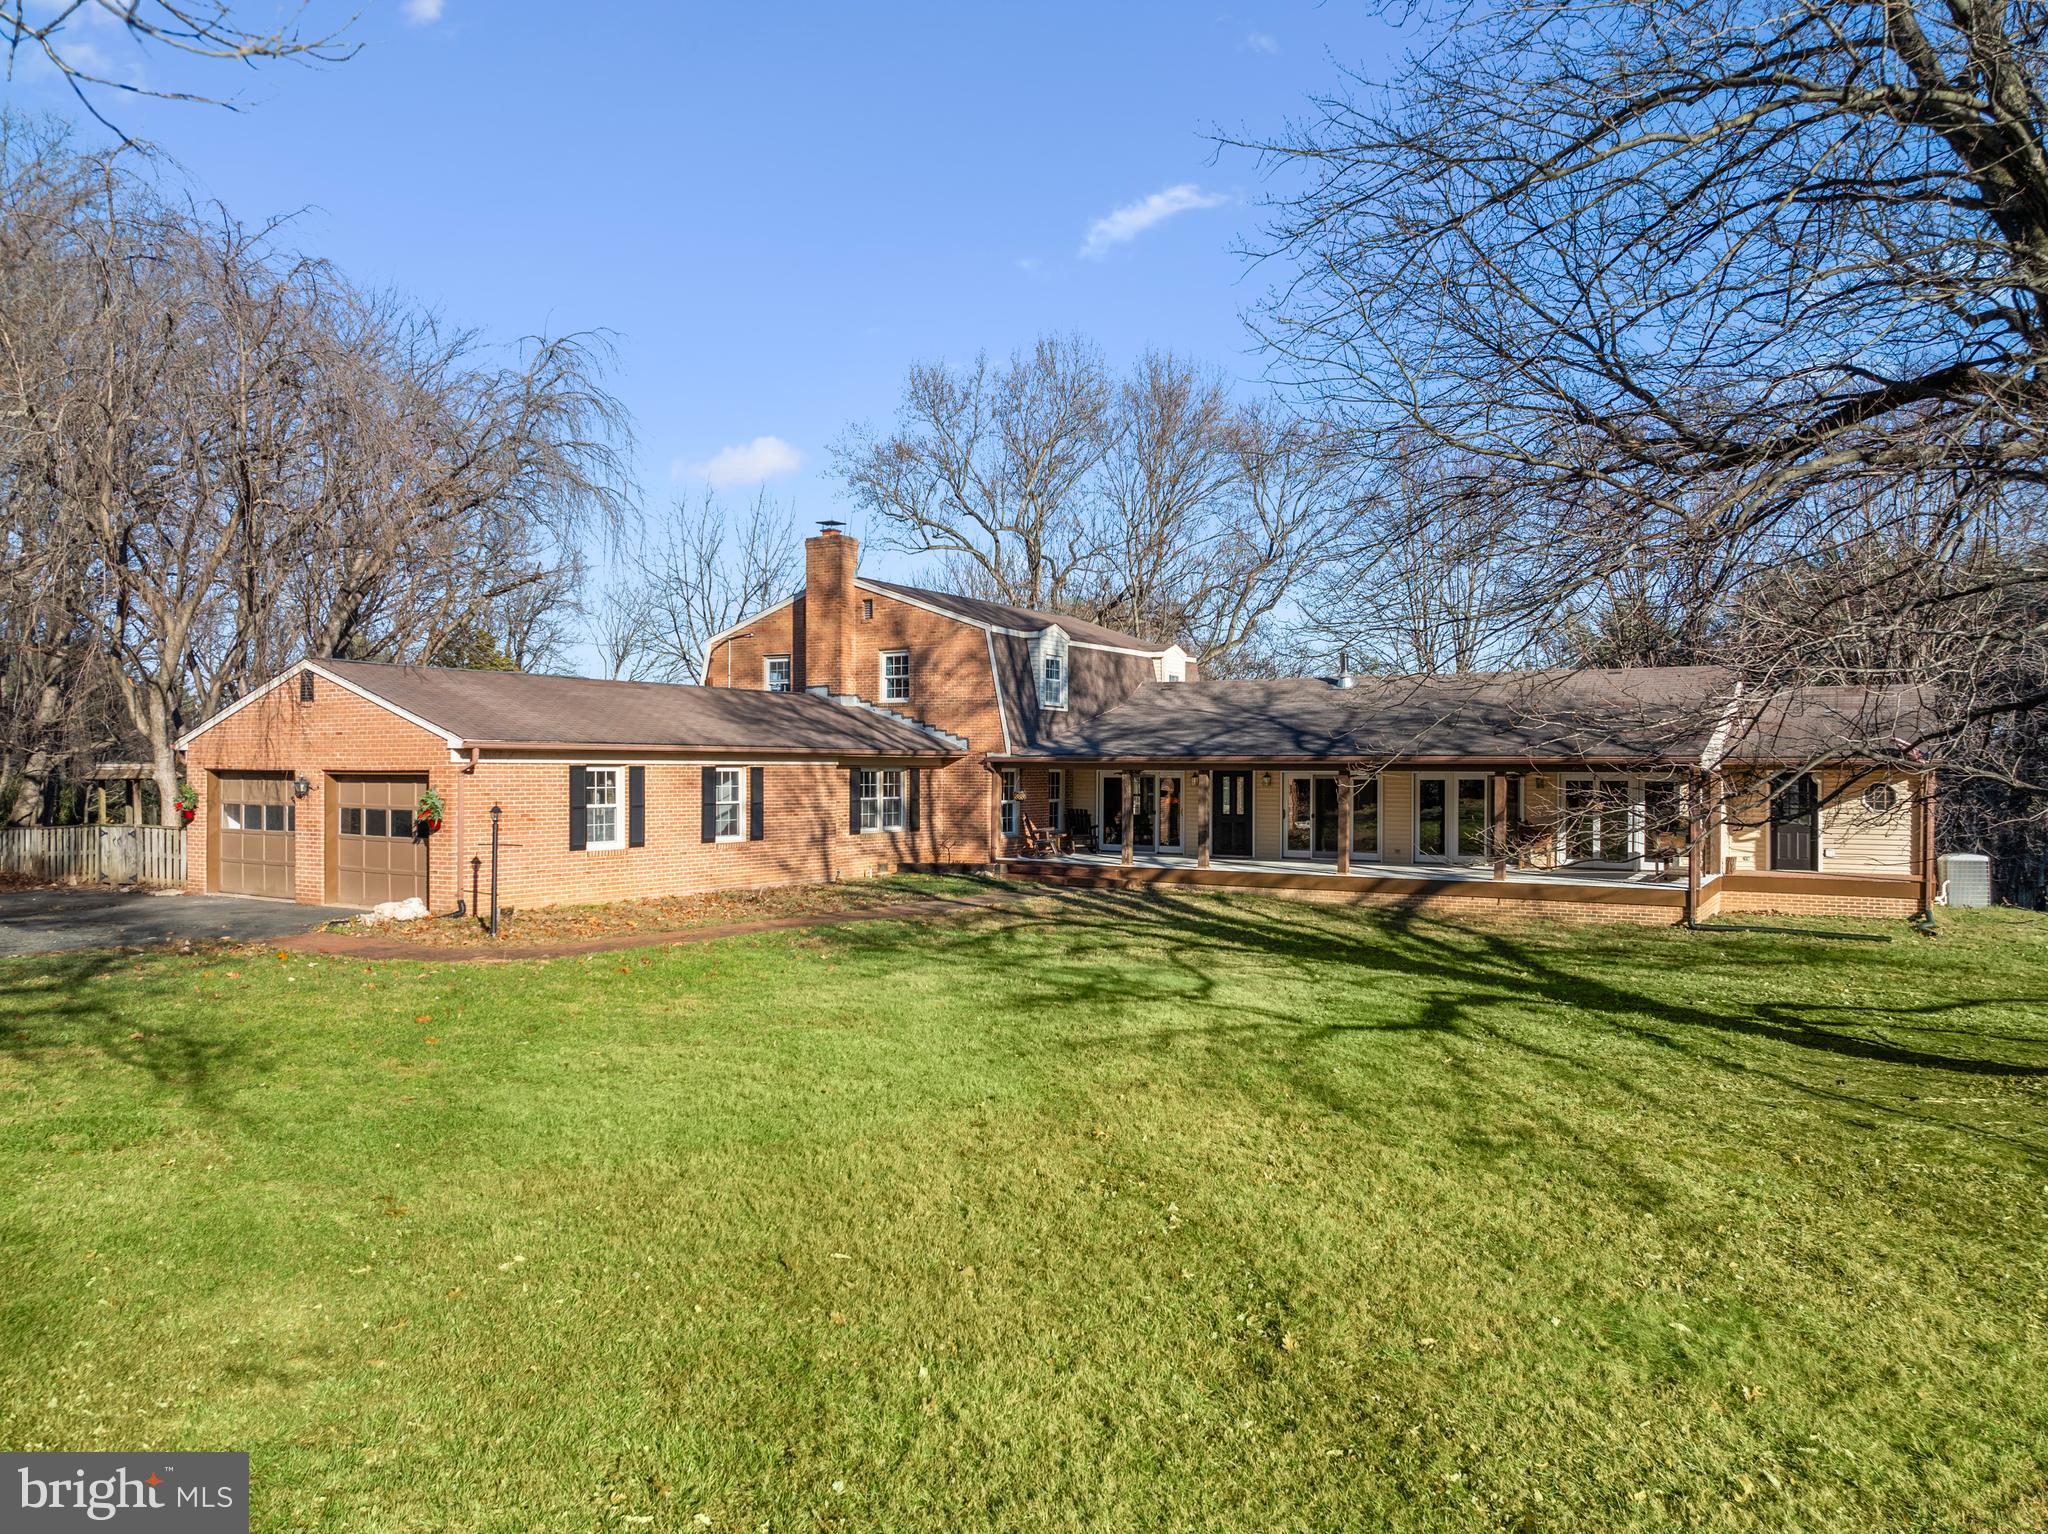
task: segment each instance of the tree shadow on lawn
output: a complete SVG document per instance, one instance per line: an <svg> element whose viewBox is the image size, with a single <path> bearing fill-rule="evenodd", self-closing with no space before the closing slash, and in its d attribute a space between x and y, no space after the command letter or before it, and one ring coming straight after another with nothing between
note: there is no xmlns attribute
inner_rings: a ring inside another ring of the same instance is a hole
<svg viewBox="0 0 2048 1534"><path fill-rule="evenodd" d="M1782 1046L1824 1070L1831 1063L2029 1084L2048 1080L2048 1037L1899 1022L1899 1018L1940 1018L1972 1008L2042 1006L2048 996L1991 994L1962 1000L1886 1001L1881 1008L1780 999L1769 993L1816 982L1815 967L1848 979L1885 975L1863 951L1821 954L1785 943L1577 928L1568 946L1497 923L1444 921L1399 908L1358 911L1289 902L1147 891L1084 891L1062 895L1059 911L1095 918L1060 935L1068 953L1055 963L1003 954L1020 920L910 933L900 940L1030 978L1018 1004L1066 1014L1083 1007L1174 1003L1189 1010L1191 1023L1140 1036L1106 1035L1078 1046L1172 1048L1193 1036L1263 1040L1282 1030L1286 1056L1299 1064L1299 1046L1346 1033L1432 1033L1483 1038L1574 1072L1599 1077L1651 1103L1663 1101L1655 1084L1623 1076L1581 1053L1537 1044L1516 1026L1548 1008L1590 1013L1589 1023L1725 1072L1750 1076L1866 1114L1909 1119L2010 1144L2039 1159L2048 1152L2020 1137L1919 1113L1890 1101L1811 1081L1740 1050L1740 1040ZM1373 976L1399 981L1407 988L1376 997L1389 1014L1380 1020L1332 1021L1218 991L1246 989L1243 969L1220 961L1248 956L1275 959L1289 976L1333 971L1363 990ZM1984 1046L2030 1044L2032 1059L1933 1050L1871 1036L1895 1030L1945 1034ZM1730 998L1711 1006L1676 999L1677 993L1717 972ZM1331 1101L1331 1107L1356 1113L1356 1103Z"/></svg>
<svg viewBox="0 0 2048 1534"><path fill-rule="evenodd" d="M185 1105L211 1115L233 1116L229 1096L249 1079L275 1068L271 1051L257 1049L232 1026L169 1019L166 1005L178 978L190 983L192 976L175 976L158 962L134 974L135 956L110 949L49 956L0 966L0 1057L44 1072L74 1071L78 1052L85 1051L147 1075L157 1086L177 1094ZM101 981L121 975L127 1015L115 1012L95 994Z"/></svg>

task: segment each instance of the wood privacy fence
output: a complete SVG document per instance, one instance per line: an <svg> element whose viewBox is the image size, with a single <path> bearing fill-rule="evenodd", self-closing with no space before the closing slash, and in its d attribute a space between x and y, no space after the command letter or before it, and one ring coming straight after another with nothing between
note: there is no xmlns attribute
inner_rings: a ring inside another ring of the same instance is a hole
<svg viewBox="0 0 2048 1534"><path fill-rule="evenodd" d="M95 825L87 826L0 826L0 869L46 879L98 879L113 883L182 884L185 871L185 830L180 827Z"/></svg>

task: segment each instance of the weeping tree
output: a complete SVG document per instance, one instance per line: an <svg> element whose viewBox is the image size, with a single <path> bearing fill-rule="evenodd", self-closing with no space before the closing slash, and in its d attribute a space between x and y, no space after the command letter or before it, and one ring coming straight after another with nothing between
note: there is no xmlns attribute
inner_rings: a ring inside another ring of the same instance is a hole
<svg viewBox="0 0 2048 1534"><path fill-rule="evenodd" d="M79 156L56 136L6 120L0 161L0 480L6 484L4 557L22 581L0 605L0 687L10 722L37 735L8 749L24 761L78 730L35 711L36 688L112 700L115 735L150 762L162 805L176 788L175 740L182 731L305 653L420 660L488 634L503 655L537 652L587 546L613 533L625 511L622 415L598 382L603 346L587 338L543 339L501 352L390 297L363 293L326 263L290 251L278 226L246 226L222 210L196 208L165 189L132 150Z"/></svg>

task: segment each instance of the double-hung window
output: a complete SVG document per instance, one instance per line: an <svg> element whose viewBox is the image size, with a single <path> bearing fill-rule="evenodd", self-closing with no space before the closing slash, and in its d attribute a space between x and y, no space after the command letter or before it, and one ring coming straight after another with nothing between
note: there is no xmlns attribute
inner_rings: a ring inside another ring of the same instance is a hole
<svg viewBox="0 0 2048 1534"><path fill-rule="evenodd" d="M1005 767L1001 772L1001 826L1003 836L1015 836L1020 834L1020 820L1021 810L1019 769Z"/></svg>
<svg viewBox="0 0 2048 1534"><path fill-rule="evenodd" d="M743 800L742 769L737 767L716 768L714 783L714 834L717 841L737 841L743 838Z"/></svg>
<svg viewBox="0 0 2048 1534"><path fill-rule="evenodd" d="M882 827L882 773L874 769L860 769L857 773L857 819L859 831L863 833L881 831Z"/></svg>
<svg viewBox="0 0 2048 1534"><path fill-rule="evenodd" d="M585 846L590 849L614 849L624 846L620 785L622 769L614 767L585 768Z"/></svg>
<svg viewBox="0 0 2048 1534"><path fill-rule="evenodd" d="M1047 786L1047 801L1048 829L1056 835L1064 830L1064 774L1062 769L1048 769Z"/></svg>
<svg viewBox="0 0 2048 1534"><path fill-rule="evenodd" d="M787 655L766 656L764 667L764 683L766 690L773 692L788 692L792 690L792 666L791 657Z"/></svg>
<svg viewBox="0 0 2048 1534"><path fill-rule="evenodd" d="M905 772L901 769L883 769L880 774L880 829L887 831L901 831L906 825Z"/></svg>
<svg viewBox="0 0 2048 1534"><path fill-rule="evenodd" d="M880 658L881 695L884 702L908 702L910 698L910 652L906 650L883 651Z"/></svg>

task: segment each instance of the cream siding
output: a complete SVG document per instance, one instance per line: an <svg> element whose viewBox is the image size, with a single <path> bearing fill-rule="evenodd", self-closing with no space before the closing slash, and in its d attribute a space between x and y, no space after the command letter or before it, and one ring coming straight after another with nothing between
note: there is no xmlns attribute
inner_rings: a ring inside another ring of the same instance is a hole
<svg viewBox="0 0 2048 1534"><path fill-rule="evenodd" d="M1386 771L1381 776L1381 859L1390 863L1411 863L1414 856L1414 773L1407 771Z"/></svg>

